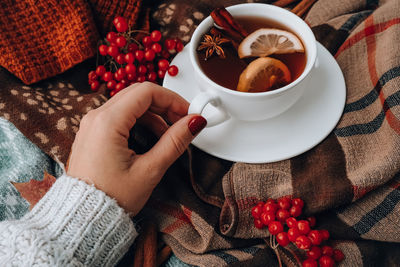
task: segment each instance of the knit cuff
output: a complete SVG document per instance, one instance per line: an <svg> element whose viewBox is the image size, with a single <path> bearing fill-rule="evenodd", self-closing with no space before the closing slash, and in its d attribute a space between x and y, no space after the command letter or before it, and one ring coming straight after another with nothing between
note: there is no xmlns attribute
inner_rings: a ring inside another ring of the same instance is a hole
<svg viewBox="0 0 400 267"><path fill-rule="evenodd" d="M47 193L23 219L42 228L49 235L51 239L58 242L65 250L73 254L73 258L86 266L114 266L122 257L127 251L137 235L134 225L127 213L119 206L115 200L108 197L105 193L82 181L62 174Z"/></svg>

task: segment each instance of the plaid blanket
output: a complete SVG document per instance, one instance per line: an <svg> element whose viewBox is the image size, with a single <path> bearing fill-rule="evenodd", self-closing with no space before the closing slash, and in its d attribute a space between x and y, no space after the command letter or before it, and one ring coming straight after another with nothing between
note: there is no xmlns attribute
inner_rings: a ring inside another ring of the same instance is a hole
<svg viewBox="0 0 400 267"><path fill-rule="evenodd" d="M317 38L336 58L345 76L347 88L347 98L343 117L333 132L320 144L310 151L289 160L267 164L250 164L230 162L213 157L193 147L170 169L156 190L144 211L142 216L156 221L166 243L171 246L176 256L187 263L199 266L242 266L246 264L253 266L277 265L276 257L261 239L268 236L268 231L254 229L249 209L258 201L288 195L300 197L306 201L305 213L317 215L317 228L329 229L335 247L340 248L346 255L343 266L396 266L400 261L400 229L399 225L400 199L400 158L399 147L400 121L399 97L400 79L400 49L398 44L400 33L400 2L396 0L319 0L314 5L305 19L312 28ZM4 69L0 69L0 80L4 83L0 95L0 115L14 123L25 135L47 153L65 162L80 119L85 112L101 104L106 100L100 93L89 93L86 83L86 73L94 62L86 62L63 74L31 86L25 86ZM215 7L222 4L229 5L244 1L214 1L204 0L190 3L183 0L167 0L154 7L151 19L171 36L178 36L187 42L197 24ZM135 140L145 147L149 145L147 135L140 131ZM281 250L286 265L294 267L294 261Z"/></svg>

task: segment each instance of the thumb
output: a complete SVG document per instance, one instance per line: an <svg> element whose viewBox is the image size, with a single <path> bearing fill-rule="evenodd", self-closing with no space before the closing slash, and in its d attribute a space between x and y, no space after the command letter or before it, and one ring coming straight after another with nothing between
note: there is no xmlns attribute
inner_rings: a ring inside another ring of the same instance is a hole
<svg viewBox="0 0 400 267"><path fill-rule="evenodd" d="M155 168L160 169L164 172L170 167L187 148L198 133L206 126L207 122L205 118L196 114L191 114L185 116L175 123L162 135L160 139L153 147L153 148L146 153L142 155L143 159L149 162Z"/></svg>

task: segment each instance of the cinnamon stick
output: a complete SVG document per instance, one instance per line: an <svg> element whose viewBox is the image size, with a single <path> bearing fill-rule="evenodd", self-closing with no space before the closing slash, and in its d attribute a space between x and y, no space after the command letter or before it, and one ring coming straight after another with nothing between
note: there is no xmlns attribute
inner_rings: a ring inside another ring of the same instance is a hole
<svg viewBox="0 0 400 267"><path fill-rule="evenodd" d="M159 266L166 261L169 257L172 251L171 247L170 247L166 245L166 246L161 249L157 255L157 266Z"/></svg>
<svg viewBox="0 0 400 267"><path fill-rule="evenodd" d="M294 7L291 11L300 17L302 17L311 7L316 1L317 0L302 0L299 4Z"/></svg>
<svg viewBox="0 0 400 267"><path fill-rule="evenodd" d="M231 14L223 7L219 7L221 8L218 8L219 13L232 27L235 30L244 38L248 35L247 31L239 24L235 21Z"/></svg>
<svg viewBox="0 0 400 267"><path fill-rule="evenodd" d="M143 247L144 255L143 263L143 267L155 267L156 265L157 249L157 229L155 225L151 223L149 223L146 228L144 233L145 235Z"/></svg>
<svg viewBox="0 0 400 267"><path fill-rule="evenodd" d="M139 267L143 266L144 253L143 246L143 240L144 240L143 236L139 236L136 241L137 242L135 247L134 256L134 260L133 267Z"/></svg>
<svg viewBox="0 0 400 267"><path fill-rule="evenodd" d="M150 223L146 223L144 227L142 232L137 239L134 255L134 262L133 267L156 267L157 245L157 229L155 225Z"/></svg>
<svg viewBox="0 0 400 267"><path fill-rule="evenodd" d="M275 2L274 1L273 5L281 7L286 7L287 5L291 4L296 1L298 0L279 0Z"/></svg>
<svg viewBox="0 0 400 267"><path fill-rule="evenodd" d="M213 19L216 25L226 32L229 36L230 34L231 39L235 39L240 41L243 39L241 35L232 28L231 27L225 19L221 16L214 10L211 14L211 16Z"/></svg>

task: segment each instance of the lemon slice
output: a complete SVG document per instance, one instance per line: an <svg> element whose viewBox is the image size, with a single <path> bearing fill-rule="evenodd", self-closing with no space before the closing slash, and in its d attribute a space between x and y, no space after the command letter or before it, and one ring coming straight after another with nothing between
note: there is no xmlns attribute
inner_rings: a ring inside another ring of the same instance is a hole
<svg viewBox="0 0 400 267"><path fill-rule="evenodd" d="M240 44L238 50L238 54L240 58L249 57L251 56L256 57L264 57L273 54L284 54L298 52L304 52L304 48L303 45L297 36L287 31L277 29L267 28L263 28L253 32L244 39Z"/></svg>
<svg viewBox="0 0 400 267"><path fill-rule="evenodd" d="M267 57L261 57L251 62L241 74L238 83L237 90L243 92L263 92L282 87L291 82L291 74L288 68L284 63L279 60L273 58Z"/></svg>

